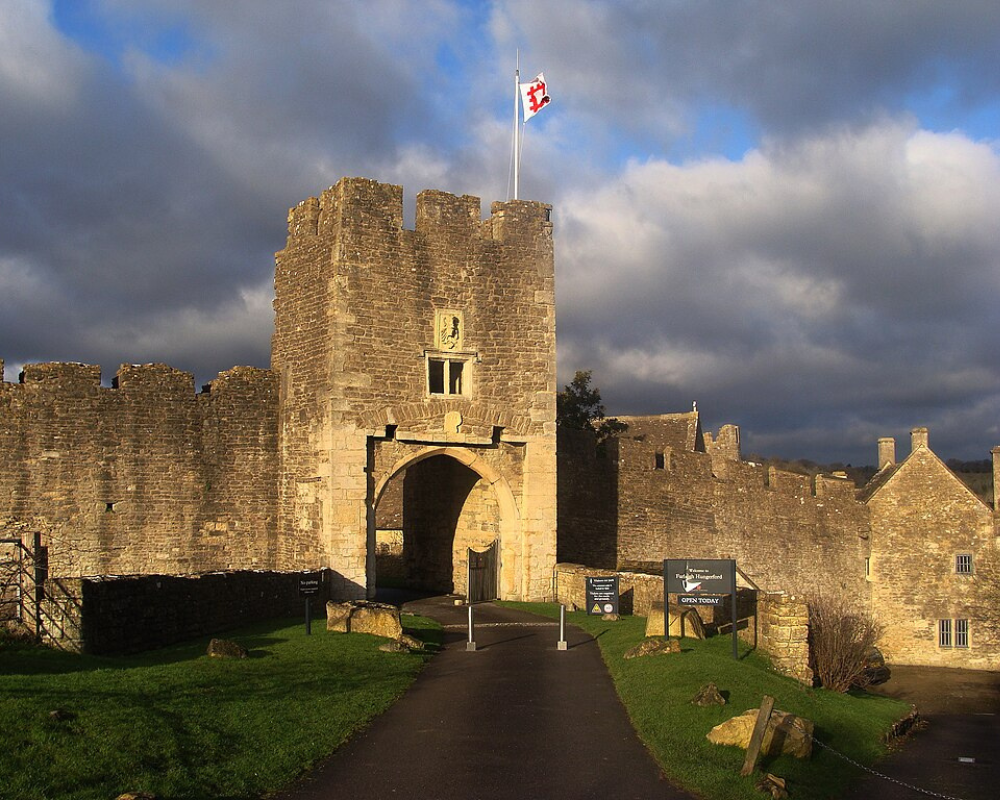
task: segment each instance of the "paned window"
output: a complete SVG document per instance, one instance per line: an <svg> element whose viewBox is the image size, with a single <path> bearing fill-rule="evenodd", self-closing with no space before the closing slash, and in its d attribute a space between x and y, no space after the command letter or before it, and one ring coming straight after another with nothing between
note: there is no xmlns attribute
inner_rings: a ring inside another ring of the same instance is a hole
<svg viewBox="0 0 1000 800"><path fill-rule="evenodd" d="M968 648L970 644L970 628L968 619L940 619L938 627L939 648Z"/></svg>
<svg viewBox="0 0 1000 800"><path fill-rule="evenodd" d="M973 574L973 558L971 553L961 553L956 555L956 573L961 574Z"/></svg>
<svg viewBox="0 0 1000 800"><path fill-rule="evenodd" d="M427 358L428 392L433 395L461 395L465 393L464 384L465 361L458 359L436 358Z"/></svg>
<svg viewBox="0 0 1000 800"><path fill-rule="evenodd" d="M955 648L969 648L969 619L954 619L955 633Z"/></svg>
<svg viewBox="0 0 1000 800"><path fill-rule="evenodd" d="M949 648L953 646L952 629L952 619L940 619L938 629L939 647Z"/></svg>

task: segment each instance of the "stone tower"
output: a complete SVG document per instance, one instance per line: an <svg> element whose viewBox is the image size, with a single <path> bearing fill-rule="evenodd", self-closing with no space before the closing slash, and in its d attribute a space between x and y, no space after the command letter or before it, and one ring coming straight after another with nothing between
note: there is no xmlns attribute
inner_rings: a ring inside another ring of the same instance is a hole
<svg viewBox="0 0 1000 800"><path fill-rule="evenodd" d="M344 582L334 593L357 598L373 595L376 577L375 530L379 502L392 482L402 481L391 494L400 498L405 559L414 582L430 588L458 591L464 587L467 547L482 548L495 541L499 548L499 596L508 599L548 598L556 553L555 352L554 264L550 205L521 201L493 204L490 219L482 222L479 198L426 190L417 197L415 231L402 228L402 188L363 179L343 179L335 186L290 210L287 246L277 254L272 368L279 378L279 461L278 562L282 567L325 566L337 572Z"/></svg>

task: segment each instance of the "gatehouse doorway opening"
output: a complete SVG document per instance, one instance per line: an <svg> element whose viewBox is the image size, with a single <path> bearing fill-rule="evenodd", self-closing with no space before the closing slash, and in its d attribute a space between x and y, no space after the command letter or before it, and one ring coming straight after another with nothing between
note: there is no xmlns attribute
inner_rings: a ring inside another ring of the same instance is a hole
<svg viewBox="0 0 1000 800"><path fill-rule="evenodd" d="M484 561L469 553L500 552L501 509L495 488L477 472L449 455L441 454L414 461L389 478L375 504L375 586L382 588L404 588L466 596L471 566L476 575L476 588L479 593ZM486 570L492 570L486 581L495 600L498 584L499 558L495 557Z"/></svg>

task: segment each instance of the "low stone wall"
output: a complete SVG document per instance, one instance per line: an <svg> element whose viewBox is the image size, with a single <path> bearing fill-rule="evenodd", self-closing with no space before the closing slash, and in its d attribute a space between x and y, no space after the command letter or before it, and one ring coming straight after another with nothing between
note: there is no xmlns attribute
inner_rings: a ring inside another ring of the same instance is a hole
<svg viewBox="0 0 1000 800"><path fill-rule="evenodd" d="M300 577L320 575L320 591L310 598L313 617L323 625L325 604L329 598L333 574L330 570L310 572L233 571L179 576L152 575L51 578L45 583L45 596L40 609L43 640L59 648L92 654L121 654L138 652L217 633L258 620L305 615L305 600L298 595Z"/></svg>
<svg viewBox="0 0 1000 800"><path fill-rule="evenodd" d="M757 602L757 646L768 654L775 668L783 674L791 676L808 685L812 685L815 676L810 666L808 605L802 598L776 593L760 593Z"/></svg>
<svg viewBox="0 0 1000 800"><path fill-rule="evenodd" d="M737 628L742 639L768 654L776 670L809 685L813 683L808 641L808 607L803 599L779 593L767 593L741 588L737 594ZM586 609L585 580L587 576L619 576L620 613L648 616L652 602L663 602L663 579L661 575L596 569L577 564L560 563L556 567L556 600L572 609ZM719 608L705 607L696 609L703 621L717 626L720 633L731 633L731 606L725 604Z"/></svg>

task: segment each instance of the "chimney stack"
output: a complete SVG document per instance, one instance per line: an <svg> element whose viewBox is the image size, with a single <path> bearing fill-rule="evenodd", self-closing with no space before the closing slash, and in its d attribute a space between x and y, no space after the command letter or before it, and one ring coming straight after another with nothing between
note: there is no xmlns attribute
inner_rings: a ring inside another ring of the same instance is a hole
<svg viewBox="0 0 1000 800"><path fill-rule="evenodd" d="M888 466L895 465L895 440L891 437L883 437L878 439L878 469L881 470Z"/></svg>
<svg viewBox="0 0 1000 800"><path fill-rule="evenodd" d="M928 449L928 429L925 427L919 427L911 429L911 452L915 451L919 448L923 448Z"/></svg>

